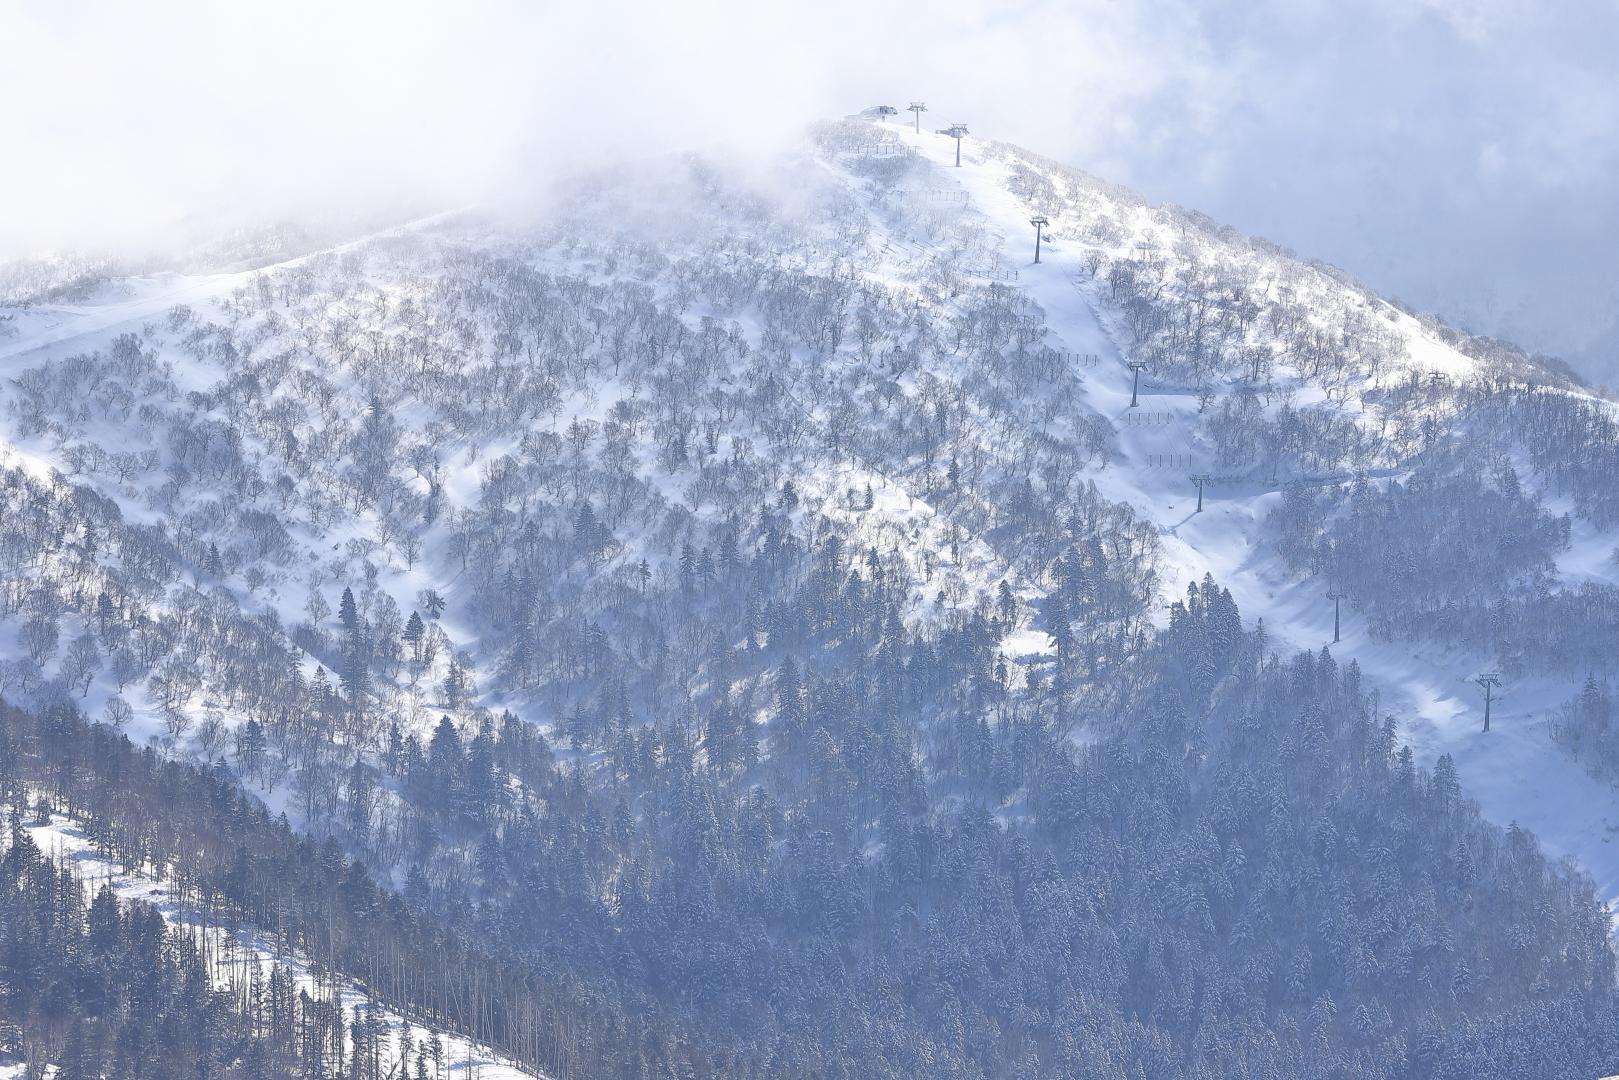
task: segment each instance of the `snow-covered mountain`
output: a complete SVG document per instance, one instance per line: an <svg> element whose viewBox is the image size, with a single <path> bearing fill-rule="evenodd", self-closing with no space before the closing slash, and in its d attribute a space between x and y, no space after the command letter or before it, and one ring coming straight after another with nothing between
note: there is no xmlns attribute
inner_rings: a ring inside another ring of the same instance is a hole
<svg viewBox="0 0 1619 1080"><path fill-rule="evenodd" d="M1345 275L1014 147L856 118L816 127L800 152L745 169L695 155L587 177L563 191L536 225L468 211L404 225L315 255L244 273L136 277L5 311L1 693L36 710L69 702L182 759L217 761L298 829L332 839L425 915L497 943L539 978L576 980L614 1016L651 1015L689 1060L775 1061L780 1071L1071 1075L1078 1061L1153 1076L1232 1058L1206 1039L1275 1065L1427 1076L1433 1061L1472 1061L1548 994L1611 996L1611 955L1593 901L1619 899L1619 753L1608 743L1605 681L1619 655L1619 423L1609 402L1499 342L1473 339L1374 296ZM1176 997L1140 979L1187 963L1227 964L1264 1018L1239 1022L1208 1003L1209 985ZM1281 878L1346 899L1285 929L1256 914L1279 902ZM946 898L964 860L1007 874L970 913ZM807 1036L802 1025L838 1008L861 1017L850 1031ZM1052 963L1022 1013L994 996ZM1396 1017L1444 982L1448 1001L1417 1023ZM1397 916L1367 883L1402 874ZM1565 1062L1591 1063L1597 1045L1567 1035ZM1195 997L1208 1012L1196 1032L1172 1019ZM1333 865L1308 871L1279 833ZM1487 733L1479 676L1497 674ZM680 1056L647 1047L624 1072ZM1004 958L985 959L1007 904ZM1553 862L1522 871L1536 837Z"/></svg>

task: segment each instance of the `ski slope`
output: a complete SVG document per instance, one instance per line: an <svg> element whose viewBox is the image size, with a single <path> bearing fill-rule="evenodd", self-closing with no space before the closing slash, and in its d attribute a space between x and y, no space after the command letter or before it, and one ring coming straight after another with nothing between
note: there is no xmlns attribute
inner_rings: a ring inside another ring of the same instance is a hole
<svg viewBox="0 0 1619 1080"><path fill-rule="evenodd" d="M1262 619L1277 651L1317 650L1333 642L1333 610L1324 583L1292 575L1262 537L1262 524L1281 491L1247 482L1209 485L1200 514L1191 474L1209 469L1212 457L1194 436L1197 399L1191 394L1156 393L1144 381L1136 411L1130 408L1131 373L1117 338L1108 329L1078 242L1043 246L1040 266L1033 265L1033 215L1046 209L1026 204L1007 187L1011 171L970 140L962 144L961 168L956 168L953 138L904 128L900 136L933 166L940 186L957 185L1000 237L1003 266L1018 269L1017 287L1043 306L1051 332L1071 351L1098 354L1102 361L1084 375L1083 393L1090 408L1113 420L1118 432L1119 460L1094 479L1107 496L1127 503L1157 527L1163 543L1166 603L1208 573L1230 591L1247 621ZM1546 720L1578 687L1564 678L1521 680L1498 699L1488 735L1481 731L1482 701L1470 677L1494 666L1492 658L1450 651L1419 641L1374 641L1346 607L1341 642L1331 648L1339 663L1355 661L1421 762L1431 765L1441 754L1452 754L1466 792L1501 826L1514 822L1536 834L1552 855L1572 858L1593 878L1599 897L1619 904L1619 791L1589 774L1551 740ZM1466 377L1475 362L1424 332L1415 320L1401 316L1397 324L1406 337L1410 368ZM1575 531L1580 545L1560 565L1571 576L1594 573L1591 553L1613 551L1619 536L1601 534L1582 521ZM1135 425L1126 420L1131 412L1169 414L1168 424ZM1165 468L1156 461L1161 455L1185 455L1191 467Z"/></svg>

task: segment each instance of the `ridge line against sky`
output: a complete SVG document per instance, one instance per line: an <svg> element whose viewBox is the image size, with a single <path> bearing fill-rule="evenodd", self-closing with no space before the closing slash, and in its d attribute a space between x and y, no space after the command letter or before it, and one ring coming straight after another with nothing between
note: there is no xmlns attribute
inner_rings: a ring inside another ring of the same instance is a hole
<svg viewBox="0 0 1619 1080"><path fill-rule="evenodd" d="M566 162L601 160L723 138L770 150L808 121L891 99L927 98L940 117L1007 140L1345 267L1375 288L1465 326L1569 358L1596 378L1619 383L1619 249L1609 241L1619 229L1619 0L1540 5L1522 0L1212 0L1072 0L1068 2L764 5L718 0L662 5L616 1L576 5L365 3L116 4L97 0L0 0L0 92L13 104L6 137L12 167L0 174L0 257L51 248L147 249L270 218L373 208L383 201L520 199Z"/></svg>

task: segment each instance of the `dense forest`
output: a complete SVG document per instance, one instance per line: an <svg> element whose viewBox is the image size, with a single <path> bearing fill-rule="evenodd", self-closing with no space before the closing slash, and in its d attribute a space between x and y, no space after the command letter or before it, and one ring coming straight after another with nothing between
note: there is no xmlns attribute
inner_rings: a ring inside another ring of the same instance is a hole
<svg viewBox="0 0 1619 1080"><path fill-rule="evenodd" d="M1342 670L1329 654L1275 658L1212 582L1177 604L1128 721L1077 756L1059 751L1049 727L1023 733L1040 774L1025 815L995 814L995 761L1021 756L1009 737L987 732L987 752L935 780L957 793L922 815L895 799L880 812L885 838L877 858L846 860L848 794L808 783L790 813L761 819L757 789L737 789L675 746L660 748L645 784L660 795L657 824L630 828L636 871L606 907L567 892L569 881L589 875L589 848L521 862L521 816L480 849L476 880L486 902L452 917L385 894L333 844L298 836L238 792L227 773L169 761L71 713L5 715L5 790L14 823L45 805L70 815L115 860L159 867L186 882L220 925L255 924L329 967L357 973L380 995L563 1075L768 1072L817 1073L857 1059L890 1075L998 1073L1001 1061L1052 1074L1468 1076L1522 1025L1559 1032L1532 1058L1542 1075L1586 1075L1619 1049L1605 911L1585 883L1546 861L1527 834L1482 823L1447 758L1431 773L1416 768L1350 667ZM23 929L32 904L58 908L63 965L88 932L81 895L21 836L5 862ZM624 1051L629 1015L644 1031L646 1006L626 989L677 986L701 1041L673 1036ZM40 982L16 974L7 1000L51 1039L44 1014L98 1016L83 994L40 1005ZM822 741L846 741L864 724L814 708L811 696L805 722ZM471 757L446 721L431 757L465 780ZM174 940L165 979L182 995L194 959ZM229 1023L263 1024L219 1004L217 1027L191 1037L230 1044ZM478 792L451 782L437 812L449 824ZM601 848L615 844L603 797L569 815L602 821ZM293 1060L270 1024L265 1068ZM497 742L490 771L497 787L508 784ZM234 1075L226 1054L211 1075Z"/></svg>

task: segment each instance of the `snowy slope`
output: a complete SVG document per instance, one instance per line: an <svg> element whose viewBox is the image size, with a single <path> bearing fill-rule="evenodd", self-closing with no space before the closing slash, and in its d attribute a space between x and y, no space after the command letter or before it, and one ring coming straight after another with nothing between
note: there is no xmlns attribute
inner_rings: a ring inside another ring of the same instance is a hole
<svg viewBox="0 0 1619 1080"><path fill-rule="evenodd" d="M87 901L105 884L124 902L139 901L156 906L166 921L194 933L205 954L213 958L220 989L243 986L257 977L266 977L272 964L279 963L290 972L295 988L318 997L328 984L318 979L304 958L275 948L273 943L252 932L234 934L198 919L195 909L177 901L169 883L143 873L127 871L97 853L93 842L67 817L55 814L49 823L24 826L27 832L46 857L69 868L85 888ZM445 1052L445 1073L456 1080L543 1080L540 1074L524 1071L502 1061L491 1051L454 1034L438 1033ZM408 1027L413 1045L421 1045L435 1033L384 1008L378 1014L386 1033L386 1045L393 1051L398 1033ZM340 988L341 1004L350 1014L372 1001L361 986L349 982ZM401 1063L384 1061L385 1068L401 1067Z"/></svg>
<svg viewBox="0 0 1619 1080"><path fill-rule="evenodd" d="M463 212L454 209L400 224L328 249L249 271L195 275L165 273L126 279L83 301L28 306L11 311L13 335L0 341L0 374L9 379L36 367L109 348L120 336L132 335L155 351L164 374L184 391L206 392L223 372L181 351L157 331L168 313L185 308L217 313L237 294L269 275L294 270L306 263L431 228ZM19 468L42 483L81 482L85 479L61 440L20 436L12 424L0 444L0 467ZM364 515L353 521L329 524L291 523L302 558L294 567L299 572L341 552L375 523ZM247 614L272 614L290 624L298 618L303 594L287 587L297 576L289 573L283 581L236 599ZM150 485L137 482L101 488L127 520L167 527L167 521L149 505ZM129 732L138 739L173 743L141 685L132 685L121 692L135 709ZM446 583L446 575L430 573L425 562L412 567L389 564L390 589L403 598ZM90 426L102 448L135 453L150 449L139 427L104 421ZM104 704L120 692L104 668L84 695L80 707L97 718ZM257 793L274 808L299 817L288 790L261 785ZM400 695L397 708L412 720L425 724L422 701L413 689ZM193 723L221 704L218 692L203 695L187 707ZM365 395L351 384L339 383L343 408L363 410ZM476 498L477 467L475 454L467 466L453 474L452 482L472 485L471 498ZM466 636L448 619L434 622L435 632L444 631L449 645L458 649ZM313 674L319 663L304 653L299 666L305 677ZM0 639L15 647L15 626L0 626Z"/></svg>
<svg viewBox="0 0 1619 1080"><path fill-rule="evenodd" d="M1129 505L1156 530L1162 551L1156 567L1166 604L1208 573L1230 590L1248 620L1262 619L1279 649L1318 649L1331 640L1332 612L1323 584L1292 575L1265 539L1264 522L1280 495L1262 476L1215 477L1199 514L1190 474L1216 470L1196 427L1200 403L1194 389L1144 380L1139 408L1131 409L1127 340L1086 257L1099 249L1117 255L1145 245L1168 251L1186 240L1150 209L1099 186L1076 195L1089 207L1104 207L1123 229L1107 241L1087 240L1072 216L1021 195L1045 164L1013 148L967 140L961 169L953 166L956 144L944 136L887 124L883 136L918 154L927 166L926 178L907 178L908 197L934 203L945 223L934 238L896 232L863 257L866 275L896 290L931 296L921 279L931 259L954 258L963 271L1002 282L1036 302L1045 313L1048 345L1097 360L1077 371L1078 405L1112 427L1112 455L1089 476L1104 496ZM1372 642L1353 611L1346 611L1344 640L1333 651L1340 661L1356 660L1425 761L1453 754L1466 788L1492 818L1531 828L1555 852L1572 856L1594 876L1602 896L1619 899L1619 795L1551 744L1543 720L1573 689L1565 678L1524 681L1510 687L1488 737L1480 733L1477 695L1468 677L1492 665L1489 657L1456 655L1423 642ZM1017 552L998 550L992 538L957 528L900 469L845 454L807 460L796 477L812 513L861 546L892 550L914 586L917 621L939 617L935 595L946 594L952 607L989 594L1004 578L1026 604L1040 599L1040 588L1022 574ZM0 373L9 378L47 359L103 348L120 332L140 332L179 303L211 310L264 273L199 277L166 276L135 280L102 301L22 310L0 349ZM1306 306L1341 309L1387 328L1395 345L1388 365L1357 384L1324 385L1283 369L1303 404L1333 400L1356 421L1368 418L1357 394L1415 374L1463 381L1478 372L1478 362L1448 345L1426 325L1325 273L1206 246L1201 256L1277 280ZM512 436L454 444L446 464L445 490L453 506L477 502L484 464L511 449ZM1604 557L1619 538L1579 521L1574 545L1560 561L1566 577L1612 578ZM422 588L448 589L456 574L438 559L407 568L390 554L381 585L404 604ZM300 555L309 565L335 559L375 521L296 527ZM588 400L574 396L557 406L555 428L563 417L599 420L634 392L604 378ZM292 576L239 600L248 612L273 611L289 624L298 619L303 594ZM11 437L9 452L38 476L73 471L50 440ZM428 726L439 708L414 686L378 688L417 731ZM221 373L168 350L163 355L185 388L205 390ZM1004 647L1012 657L1038 658L1050 650L1050 636L1036 623L1019 631ZM856 175L823 161L825 174L857 203L875 198ZM457 623L453 609L441 624L454 648L478 652L477 630ZM1033 213L1050 213L1053 227L1039 266L1031 265ZM364 409L363 390L334 370L341 409ZM136 735L155 736L162 731L151 707L137 699ZM113 690L104 676L84 700L92 715ZM852 510L846 497L870 487L871 508ZM137 499L117 497L128 518L147 513ZM627 569L641 552L632 537L617 563ZM426 539L431 550L447 541L441 529ZM660 477L670 502L684 494ZM395 284L377 288L406 296L410 290ZM284 790L264 793L280 806Z"/></svg>
<svg viewBox="0 0 1619 1080"><path fill-rule="evenodd" d="M1004 148L965 142L961 169L954 168L954 139L906 130L901 137L933 164L940 185L959 185L1001 238L1001 265L1018 271L1017 286L1042 305L1053 333L1074 353L1099 353L1103 362L1084 379L1086 401L1119 428L1118 457L1097 481L1108 496L1128 503L1158 527L1166 550L1162 570L1168 598L1184 594L1185 586L1208 573L1231 591L1246 620L1263 619L1279 650L1318 649L1332 642L1332 606L1320 581L1297 579L1264 540L1261 525L1281 493L1251 481L1210 485L1200 515L1190 474L1210 470L1211 455L1192 432L1199 403L1193 394L1156 392L1144 386L1137 411L1170 416L1168 425L1139 426L1130 424L1130 373L1085 264L1086 244L1069 240L1047 245L1034 267L1031 216L1048 208L1028 204L1009 189L1014 177ZM1430 764L1443 752L1454 756L1466 791L1499 824L1515 821L1537 834L1553 853L1574 858L1594 879L1600 896L1619 903L1619 791L1590 775L1550 740L1546 717L1576 689L1566 677L1525 680L1513 686L1494 712L1490 733L1481 732L1481 699L1470 678L1493 665L1489 657L1459 655L1419 641L1374 642L1352 612L1346 611L1342 642L1332 649L1339 662L1356 661L1421 759ZM1395 322L1409 349L1404 366L1418 372L1439 371L1463 380L1477 371L1478 363L1442 342L1403 313ZM1583 524L1562 566L1570 577L1611 574L1611 566L1592 567L1619 543L1619 535ZM1162 455L1180 455L1178 468L1158 467Z"/></svg>

